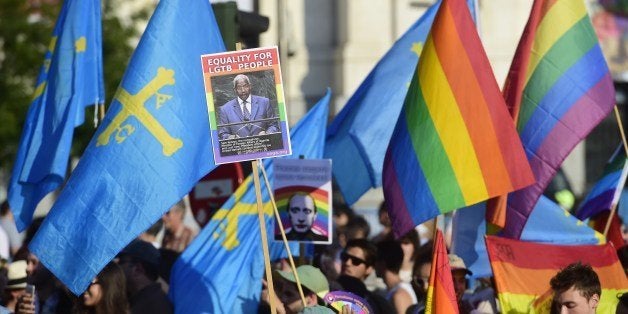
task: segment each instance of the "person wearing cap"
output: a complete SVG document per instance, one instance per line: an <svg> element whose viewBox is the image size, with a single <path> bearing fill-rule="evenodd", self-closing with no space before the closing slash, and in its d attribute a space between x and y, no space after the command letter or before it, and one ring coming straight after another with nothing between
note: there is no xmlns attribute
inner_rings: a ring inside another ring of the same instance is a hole
<svg viewBox="0 0 628 314"><path fill-rule="evenodd" d="M19 299L25 292L25 290L27 283L27 275L26 270L27 266L27 262L23 260L19 260L9 264L8 269L8 275L7 273L8 280L7 284L5 288L4 298L6 307L10 312L14 312Z"/></svg>
<svg viewBox="0 0 628 314"><path fill-rule="evenodd" d="M157 281L159 268L160 257L160 253L151 243L135 239L117 255L117 262L123 271L127 281L127 293L131 310L131 313L173 313L173 306Z"/></svg>
<svg viewBox="0 0 628 314"><path fill-rule="evenodd" d="M458 256L454 254L448 254L448 258L451 270L452 278L453 282L459 309L461 313L468 313L472 310L468 304L463 301L463 297L467 288L467 275L472 275L472 273L466 266L463 259Z"/></svg>
<svg viewBox="0 0 628 314"><path fill-rule="evenodd" d="M297 272L303 291L306 301L306 306L303 305L297 286L296 279L292 270L284 271L275 271L273 278L276 295L281 304L277 309L278 313L334 313L332 310L324 306L324 297L329 291L329 284L323 273L316 267L308 265L297 266Z"/></svg>

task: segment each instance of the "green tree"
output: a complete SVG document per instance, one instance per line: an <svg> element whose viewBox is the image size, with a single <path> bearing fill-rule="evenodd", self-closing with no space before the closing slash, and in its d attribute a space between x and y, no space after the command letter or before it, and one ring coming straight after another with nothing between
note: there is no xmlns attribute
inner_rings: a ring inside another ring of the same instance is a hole
<svg viewBox="0 0 628 314"><path fill-rule="evenodd" d="M42 65L45 52L49 44L55 22L63 2L42 1L4 0L0 12L0 168L10 172L15 158L27 110L31 102L35 81ZM135 27L123 24L115 14L115 1L104 0L102 14L104 74L105 84L106 102L108 106L121 79L134 47L129 44L131 39L140 36ZM72 155L77 156L82 153L95 131L93 124L93 107L86 108L85 123L75 130ZM143 11L132 16L133 21L146 20L147 12Z"/></svg>

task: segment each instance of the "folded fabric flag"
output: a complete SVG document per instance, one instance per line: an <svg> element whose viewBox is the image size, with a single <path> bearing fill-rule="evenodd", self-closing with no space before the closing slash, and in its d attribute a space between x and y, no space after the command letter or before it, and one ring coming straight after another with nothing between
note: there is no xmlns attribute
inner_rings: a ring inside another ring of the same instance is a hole
<svg viewBox="0 0 628 314"><path fill-rule="evenodd" d="M613 82L585 7L583 0L535 0L529 18L512 63L504 89L504 96L515 122L536 180L535 184L525 189L512 193L508 196L506 222L502 235L512 238L519 238L532 209L563 161L572 150L612 109L615 102Z"/></svg>
<svg viewBox="0 0 628 314"><path fill-rule="evenodd" d="M549 281L559 270L574 262L579 262L591 265L599 277L602 289L601 297L597 311L599 313L614 313L618 302L617 295L628 292L628 280L625 275L614 248L611 244L568 246L544 244L514 240L492 236L488 236L486 240L488 252L495 279L501 311L505 313L529 313L534 306L547 306L546 298L551 297L548 293L550 289Z"/></svg>
<svg viewBox="0 0 628 314"><path fill-rule="evenodd" d="M214 168L202 71L199 60L199 55L224 51L224 45L209 2L202 0L161 0L158 5L132 57L103 122L92 139L67 184L29 246L30 250L75 294L80 295L100 271L119 251L162 216L171 206L183 198L201 178Z"/></svg>
<svg viewBox="0 0 628 314"><path fill-rule="evenodd" d="M439 9L411 84L386 154L383 173L384 193L395 235L399 237L417 225L434 217L532 184L534 180L518 136L492 72L488 59L482 46L469 11L464 2L444 0Z"/></svg>

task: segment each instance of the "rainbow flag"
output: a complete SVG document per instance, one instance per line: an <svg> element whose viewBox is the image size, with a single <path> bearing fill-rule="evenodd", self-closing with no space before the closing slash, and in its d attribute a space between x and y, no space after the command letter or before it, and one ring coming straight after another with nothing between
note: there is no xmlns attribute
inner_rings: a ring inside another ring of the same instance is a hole
<svg viewBox="0 0 628 314"><path fill-rule="evenodd" d="M454 287L447 253L447 249L444 243L442 232L438 229L434 241L434 250L431 267L425 309L425 313L442 313L446 314L459 313L456 295Z"/></svg>
<svg viewBox="0 0 628 314"><path fill-rule="evenodd" d="M440 214L470 205L530 185L534 180L521 145L475 28L474 23L464 1L446 0L442 4L437 14L412 81L385 157L383 178L385 198L389 205L389 212L396 236L402 235L415 226Z"/></svg>
<svg viewBox="0 0 628 314"><path fill-rule="evenodd" d="M571 151L610 111L614 104L614 90L610 74L583 2L579 0L535 0L530 16L517 50L505 85L504 96L514 119L537 182L532 186L509 195L506 222L503 235L513 238L519 238L527 218L564 159Z"/></svg>
<svg viewBox="0 0 628 314"><path fill-rule="evenodd" d="M492 236L487 236L486 240L487 248L494 276L502 313L550 313L543 311L551 302L551 291L549 283L550 279L561 269L572 263L579 261L585 264L590 264L598 275L602 286L601 297L597 313L614 313L618 302L617 295L628 291L628 282L613 246L609 244L601 245L585 245L575 246L542 244L531 242L527 242Z"/></svg>
<svg viewBox="0 0 628 314"><path fill-rule="evenodd" d="M608 162L600 179L595 185L585 199L581 204L576 212L576 217L582 220L593 216L617 206L622 191L625 184L628 173L628 166L625 149L621 143Z"/></svg>

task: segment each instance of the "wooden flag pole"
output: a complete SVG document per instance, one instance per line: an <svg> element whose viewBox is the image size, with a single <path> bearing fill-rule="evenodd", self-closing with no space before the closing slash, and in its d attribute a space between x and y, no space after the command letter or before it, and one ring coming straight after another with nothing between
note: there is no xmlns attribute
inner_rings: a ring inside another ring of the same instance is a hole
<svg viewBox="0 0 628 314"><path fill-rule="evenodd" d="M628 145L623 127L623 126L619 111L617 107L617 105L615 105L614 108L615 115L618 125L620 133L622 140L623 146L625 150L627 157L628 155Z"/></svg>
<svg viewBox="0 0 628 314"><path fill-rule="evenodd" d="M274 198L273 192L270 185L266 172L263 166L260 168L265 181L265 184L269 193L271 202L273 208L276 221L279 227L283 242L288 255L290 266L295 277L296 282L299 294L304 307L307 307L307 303L304 294L298 274L296 268L293 257L281 220ZM303 255L303 250L301 250L300 255Z"/></svg>
<svg viewBox="0 0 628 314"><path fill-rule="evenodd" d="M275 294L271 268L266 227L266 221L264 217L263 206L258 168L259 161L254 159L251 163L253 172L253 176L255 189L259 222L264 258L265 267L267 284L269 297L269 301L271 309L271 313L276 314L277 312L275 301Z"/></svg>
<svg viewBox="0 0 628 314"><path fill-rule="evenodd" d="M617 105L615 105L614 108L615 117L618 124L619 129L622 140L623 146L626 154L628 157L628 146L622 122L619 111ZM617 206L617 204L613 204L605 226L603 235L606 239L612 220L612 219L615 214Z"/></svg>
<svg viewBox="0 0 628 314"><path fill-rule="evenodd" d="M263 204L261 194L261 187L260 185L258 168L259 160L252 160L251 164L253 172L253 178L255 190L258 216L264 259L265 269L269 300L271 311L272 314L277 314L277 307L275 303L276 298L272 276L272 269L271 269L267 235L265 217L264 219ZM242 50L242 46L240 42L236 42L236 51Z"/></svg>

